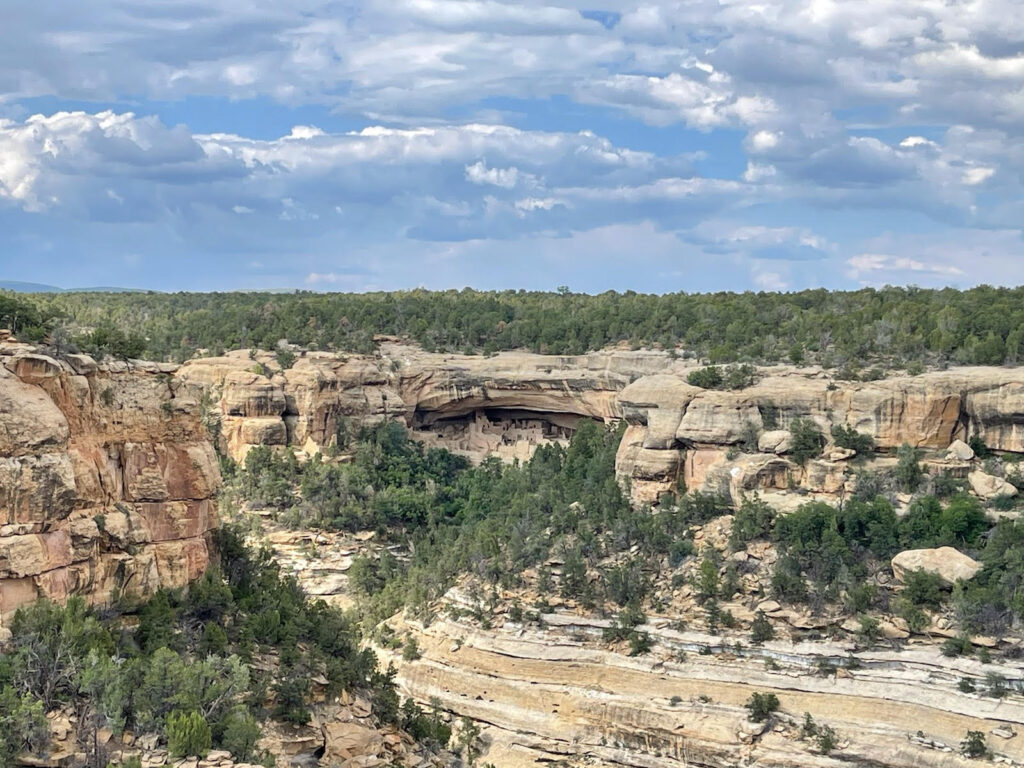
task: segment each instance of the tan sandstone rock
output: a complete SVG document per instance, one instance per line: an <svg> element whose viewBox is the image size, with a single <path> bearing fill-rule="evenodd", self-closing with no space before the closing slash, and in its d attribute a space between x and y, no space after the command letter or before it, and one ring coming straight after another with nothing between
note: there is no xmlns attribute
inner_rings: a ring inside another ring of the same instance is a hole
<svg viewBox="0 0 1024 768"><path fill-rule="evenodd" d="M934 549L907 550L899 553L893 557L891 562L894 574L902 582L909 571L922 570L938 575L946 583L950 585L961 579L966 580L972 578L981 570L982 565L968 556L951 547L942 547Z"/></svg>

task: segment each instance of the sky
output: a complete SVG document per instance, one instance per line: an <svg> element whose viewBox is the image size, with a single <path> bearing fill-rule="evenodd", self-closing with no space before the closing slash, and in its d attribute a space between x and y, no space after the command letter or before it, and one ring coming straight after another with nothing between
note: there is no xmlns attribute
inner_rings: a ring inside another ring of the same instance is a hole
<svg viewBox="0 0 1024 768"><path fill-rule="evenodd" d="M87 3L0 1L0 278L75 287L109 285L165 290L303 289L339 291L458 288L623 291L797 290L810 287L1016 285L1024 282L1024 4L1018 0L769 0L748 1L464 0L93 0Z"/></svg>

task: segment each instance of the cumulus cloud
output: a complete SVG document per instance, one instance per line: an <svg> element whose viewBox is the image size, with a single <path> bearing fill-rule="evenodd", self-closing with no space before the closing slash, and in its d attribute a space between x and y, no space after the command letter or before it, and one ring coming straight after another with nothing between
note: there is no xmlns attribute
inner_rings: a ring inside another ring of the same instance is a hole
<svg viewBox="0 0 1024 768"><path fill-rule="evenodd" d="M749 285L781 287L815 278L969 280L977 274L940 242L920 244L927 257L843 228L822 234L816 220L834 211L870 212L899 238L897 215L929 216L934 226L956 228L958 245L993 264L998 251L1021 255L1011 232L1024 217L1024 6L1014 0L980 2L775 0L754 3L648 0L611 4L572 0L253 0L210 4L101 1L52 13L42 4L20 6L18 24L0 28L0 213L9 236L29 249L53 248L53 221L82 236L101 231L120 252L132 252L139 237L213 252L334 250L357 234L363 260L396 243L495 243L542 236L584 242L585 233L606 227L653 227L651 241L740 261ZM197 96L230 110L248 101L296 116L290 130L219 125L212 109L200 130L151 117L147 104L179 103L183 115ZM310 264L299 277L348 272ZM102 103L89 111L60 110L69 101ZM318 114L356 130L324 129ZM104 107L131 99L134 112ZM694 135L705 156L686 150ZM965 233L988 249L983 257Z"/></svg>

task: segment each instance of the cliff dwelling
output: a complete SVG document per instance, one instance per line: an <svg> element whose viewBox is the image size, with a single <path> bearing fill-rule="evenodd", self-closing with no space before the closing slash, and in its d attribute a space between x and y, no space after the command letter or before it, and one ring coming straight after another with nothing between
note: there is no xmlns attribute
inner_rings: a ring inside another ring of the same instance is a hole
<svg viewBox="0 0 1024 768"><path fill-rule="evenodd" d="M505 462L528 460L540 445L555 443L567 446L582 416L566 413L549 413L519 409L489 408L458 415L416 412L411 423L412 436L429 447L442 447L478 462L488 455L495 455Z"/></svg>

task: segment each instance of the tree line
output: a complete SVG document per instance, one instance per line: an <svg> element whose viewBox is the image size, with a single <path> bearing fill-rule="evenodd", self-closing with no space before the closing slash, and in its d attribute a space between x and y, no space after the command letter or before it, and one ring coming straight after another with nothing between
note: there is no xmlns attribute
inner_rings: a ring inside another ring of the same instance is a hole
<svg viewBox="0 0 1024 768"><path fill-rule="evenodd" d="M67 327L69 337L90 344L89 332L103 329L97 347L108 346L114 330L142 344L142 353L152 358L184 360L197 354L249 347L274 349L281 338L306 347L356 352L372 352L376 333L405 337L430 350L489 354L501 350L522 349L551 354L576 354L620 344L682 350L713 362L815 362L831 367L855 369L871 364L894 367L948 363L998 365L1019 363L1024 352L1024 289L983 286L964 291L892 287L843 292L820 289L791 293L641 294L629 291L590 295L570 292L484 291L412 291L353 294L286 293L129 293L1 294L0 324L25 330L30 338L55 327Z"/></svg>

